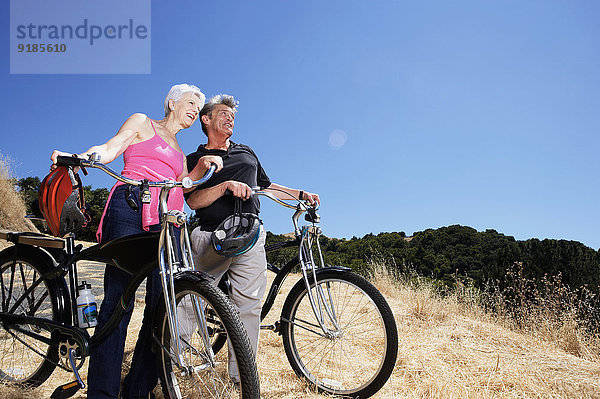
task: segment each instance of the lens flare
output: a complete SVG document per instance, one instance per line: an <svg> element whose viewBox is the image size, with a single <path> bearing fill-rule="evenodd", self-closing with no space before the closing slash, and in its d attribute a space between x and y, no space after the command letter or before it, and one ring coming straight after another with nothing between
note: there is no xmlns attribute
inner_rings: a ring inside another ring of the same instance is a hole
<svg viewBox="0 0 600 399"><path fill-rule="evenodd" d="M344 146L347 140L347 136L346 132L340 129L336 129L330 133L329 140L329 144L331 148L335 150L339 149Z"/></svg>

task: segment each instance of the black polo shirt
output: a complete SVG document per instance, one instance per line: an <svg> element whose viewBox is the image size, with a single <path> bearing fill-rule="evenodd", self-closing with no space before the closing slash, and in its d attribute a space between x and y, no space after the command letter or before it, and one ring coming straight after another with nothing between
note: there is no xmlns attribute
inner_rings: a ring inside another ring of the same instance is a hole
<svg viewBox="0 0 600 399"><path fill-rule="evenodd" d="M250 147L230 141L229 150L206 149L204 144L198 147L197 151L187 156L187 167L191 172L201 157L207 155L221 156L223 160L223 169L211 177L205 184L201 185L197 189L209 188L229 180L242 182L252 187L258 186L262 189L267 188L272 183L263 169L256 155ZM227 217L234 213L234 196L222 196L209 206L195 210L203 230L212 231ZM243 202L242 211L256 214L260 213L260 201L254 196ZM192 192L185 194L186 200Z"/></svg>

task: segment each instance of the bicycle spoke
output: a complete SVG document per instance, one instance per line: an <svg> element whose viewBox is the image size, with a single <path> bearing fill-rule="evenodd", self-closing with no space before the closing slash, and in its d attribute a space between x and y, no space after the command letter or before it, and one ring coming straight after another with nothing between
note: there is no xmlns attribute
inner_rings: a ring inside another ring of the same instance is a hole
<svg viewBox="0 0 600 399"><path fill-rule="evenodd" d="M2 312L6 312L8 305L7 296L7 287L5 286L4 279L4 274L0 272L0 289L2 292L2 304L1 302L2 308Z"/></svg>
<svg viewBox="0 0 600 399"><path fill-rule="evenodd" d="M300 319L297 318L293 321L288 321L291 323L295 326L320 336L324 338L327 338L325 334L316 330L316 329L321 330L322 330L320 326L316 324L307 322L307 321ZM315 328L315 330L309 328L304 326L303 325L298 323L298 321L302 322L306 324Z"/></svg>
<svg viewBox="0 0 600 399"><path fill-rule="evenodd" d="M12 296L13 289L14 285L14 281L16 265L16 262L11 265L10 280L9 289L8 291L9 293L7 297L7 303L6 307L8 308L8 305ZM12 313L12 310L8 310L11 311Z"/></svg>
<svg viewBox="0 0 600 399"><path fill-rule="evenodd" d="M27 283L27 279L25 277L23 269L23 265L21 262L19 265L19 269L21 277L21 282L23 287L23 291L26 292L28 291ZM30 299L29 295L25 295L25 299L27 299L30 303Z"/></svg>
<svg viewBox="0 0 600 399"><path fill-rule="evenodd" d="M38 385L48 377L56 366L58 359L58 351L46 343L28 335L30 332L36 335L50 339L50 333L33 325L23 324L14 327L6 326L2 327L0 337L2 344L0 352L0 374L6 382L27 385ZM52 305L53 298L46 282L40 277L44 274L37 268L43 267L39 258L35 256L30 256L31 262L18 259L15 261L14 254L10 254L10 261L5 258L0 262L0 283L2 287L2 310L6 312L26 316L47 318L53 321L54 317Z"/></svg>
<svg viewBox="0 0 600 399"><path fill-rule="evenodd" d="M43 358L46 358L46 354L43 353L38 351L36 348L34 348L26 342L11 331L9 330L7 330L7 331L13 338L21 343L33 352Z"/></svg>
<svg viewBox="0 0 600 399"><path fill-rule="evenodd" d="M291 291L282 315L282 319L289 317L294 323L285 325L283 330L285 351L295 372L307 378L321 390L330 393L353 397L371 397L385 382L391 373L397 350L397 342L390 341L387 331L396 332L385 325L380 307L387 306L379 293L378 305L370 295L377 295L375 289L365 280L350 273L343 276L332 270L322 272L317 285L322 289L323 297L321 306L327 306L336 322L326 316L325 325L328 330L319 335L313 330L322 331L317 326L317 315L311 303L306 287L299 282ZM365 287L371 291L366 293Z"/></svg>
<svg viewBox="0 0 600 399"><path fill-rule="evenodd" d="M182 356L187 367L183 370L177 367L170 356L161 355L162 378L166 397L187 398L240 398L240 393L232 382L229 374L239 376L242 385L253 395L258 393L258 382L254 360L254 356L245 332L241 334L243 328L235 310L221 291L216 287L207 281L197 286L190 282L181 281L176 288L177 322L182 344ZM227 333L237 354L241 355L242 363L237 357L238 363L229 363L227 350L213 352L214 343L221 331ZM175 350L168 327L167 314L160 316L162 336L160 344L171 352ZM254 387L252 378L256 378Z"/></svg>

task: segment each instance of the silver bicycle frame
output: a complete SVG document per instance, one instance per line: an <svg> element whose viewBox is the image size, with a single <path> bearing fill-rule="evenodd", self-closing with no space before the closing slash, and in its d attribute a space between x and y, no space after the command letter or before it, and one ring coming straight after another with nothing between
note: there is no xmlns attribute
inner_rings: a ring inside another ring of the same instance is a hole
<svg viewBox="0 0 600 399"><path fill-rule="evenodd" d="M294 227L295 235L300 238L299 262L300 261L303 278L311 306L317 320L325 336L333 339L341 331L333 302L329 284L324 287L317 283L316 270L325 266L319 241L319 237L321 234L321 229L314 222L312 226L305 226L300 230L298 219L308 208L303 202L299 202L296 206L289 204L270 193L265 191L258 191L254 194L265 196L281 205L295 210L292 219ZM316 263L313 254L313 247L316 242L316 248L314 249L319 255ZM312 277L313 284L310 283L309 272ZM333 329L327 327L327 324L333 325Z"/></svg>
<svg viewBox="0 0 600 399"><path fill-rule="evenodd" d="M192 373L196 370L189 370L182 354L182 347L178 319L174 282L175 273L194 270L193 260L187 224L187 215L180 211L167 211L167 194L172 187L162 187L160 194L159 207L161 218L161 231L158 250L159 266L170 332L172 339L172 347L163 349L184 372ZM215 357L208 334L206 317L203 311L206 307L203 300L193 297L191 303L202 340L207 349L206 358L211 367L215 365ZM174 224L180 225L180 242L181 254L177 253L174 234ZM173 349L174 353L168 351Z"/></svg>
<svg viewBox="0 0 600 399"><path fill-rule="evenodd" d="M159 212L161 223L161 230L158 248L159 273L160 273L170 333L173 341L172 348L162 348L185 373L197 372L188 368L182 355L182 348L177 319L177 306L175 294L174 277L176 273L194 270L190 241L187 229L187 217L185 213L180 211L168 210L167 197L170 190L176 187L183 187L187 188L204 183L211 177L215 169L214 164L202 179L193 182L187 177L181 182L170 181L154 182L148 182L148 187L160 187ZM201 337L207 349L207 360L211 367L215 365L215 356L211 346L207 328L207 321L203 310L206 306L201 299L193 298L192 305ZM92 167L100 169L117 180L130 185L137 186L143 185L141 181L125 177L115 172L100 162L93 153L88 161L83 160L81 164L86 167ZM181 227L180 243L181 257L177 251L173 228L175 224Z"/></svg>
<svg viewBox="0 0 600 399"><path fill-rule="evenodd" d="M321 249L318 239L321 232L320 228L315 226L305 226L302 231L299 255L300 262L304 281L307 288L307 293L313 311L322 330L327 336L332 337L341 330L338 323L329 284L326 285L327 295L324 291L323 285L317 283L316 273L316 269L324 266ZM313 246L316 241L316 250L319 256L319 262L317 265L313 256ZM326 327L326 316L333 326L333 330ZM309 277L310 272L314 282L311 287Z"/></svg>

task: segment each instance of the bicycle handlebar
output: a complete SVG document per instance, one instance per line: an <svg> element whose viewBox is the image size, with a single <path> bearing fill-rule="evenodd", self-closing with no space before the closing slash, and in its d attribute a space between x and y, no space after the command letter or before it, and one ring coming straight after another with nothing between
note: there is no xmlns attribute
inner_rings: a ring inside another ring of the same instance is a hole
<svg viewBox="0 0 600 399"><path fill-rule="evenodd" d="M264 196L285 207L292 209L297 209L297 208L299 204L302 210L306 210L307 205L303 202L299 200L295 200L298 202L298 205L297 205L293 205L286 202L285 201L278 198L276 196L269 192L261 190L257 190L253 188L252 191L252 195L255 195Z"/></svg>
<svg viewBox="0 0 600 399"><path fill-rule="evenodd" d="M261 188L257 186L255 187L251 187L251 196L257 195L264 196L285 207L292 209L297 209L299 204L301 210L306 211L307 209L312 207L316 210L318 209L318 205L316 206L311 205L306 202L293 197L292 195L286 192L292 198L287 200L280 199L270 192L259 189ZM224 195L228 197L233 196L232 191L226 189ZM293 205L284 201L296 201L298 205Z"/></svg>
<svg viewBox="0 0 600 399"><path fill-rule="evenodd" d="M101 162L92 160L86 160L82 158L63 156L58 156L56 164L60 166L88 167L100 169L117 180L130 185L139 186L143 184L143 180L138 180L126 177L116 172ZM174 188L174 187L191 188L202 184L211 178L217 166L214 162L209 169L201 179L194 181L187 176L180 181L169 180L159 181L150 181L147 183L149 187ZM89 157L92 158L93 154Z"/></svg>

